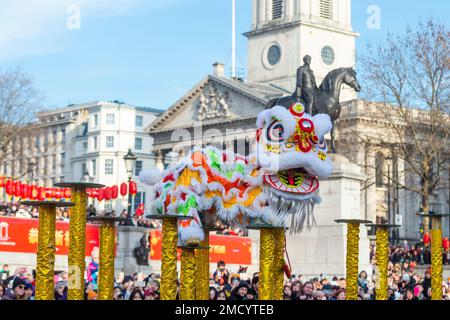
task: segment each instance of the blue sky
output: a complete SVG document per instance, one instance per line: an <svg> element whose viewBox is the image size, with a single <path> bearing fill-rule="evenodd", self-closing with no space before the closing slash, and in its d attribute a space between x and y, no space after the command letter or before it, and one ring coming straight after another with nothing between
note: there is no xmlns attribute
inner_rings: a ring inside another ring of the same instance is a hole
<svg viewBox="0 0 450 320"><path fill-rule="evenodd" d="M46 109L62 107L70 103L78 103L96 100L119 100L135 105L165 109L213 69L211 65L217 61L226 62L229 69L231 61L231 0L0 0L0 69L11 69L20 67L35 79L35 85L45 96L44 104ZM384 40L388 32L404 32L406 26L433 16L438 22L447 23L450 1L434 0L353 0L353 29L362 34L357 41L357 49L360 54L368 43L377 44ZM251 25L251 0L237 0L238 63L241 68L245 69L247 58L247 42L242 33L248 31ZM371 5L377 5L381 11L381 30L367 29L366 23L368 18L367 9ZM73 15L73 11L68 10L72 4L77 4L80 11L80 29L67 29L67 22Z"/></svg>

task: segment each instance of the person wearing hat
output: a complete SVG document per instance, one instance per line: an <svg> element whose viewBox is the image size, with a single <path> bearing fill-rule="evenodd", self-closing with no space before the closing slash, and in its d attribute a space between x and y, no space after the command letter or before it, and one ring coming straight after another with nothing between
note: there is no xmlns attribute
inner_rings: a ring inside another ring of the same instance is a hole
<svg viewBox="0 0 450 320"><path fill-rule="evenodd" d="M65 281L58 281L55 286L55 300L67 300L67 285Z"/></svg>
<svg viewBox="0 0 450 320"><path fill-rule="evenodd" d="M26 282L21 277L17 276L13 279L12 288L7 290L2 299L3 300L26 300L25 294L25 290Z"/></svg>
<svg viewBox="0 0 450 320"><path fill-rule="evenodd" d="M35 300L34 293L34 289L32 284L28 282L27 282L25 286L25 294L26 300Z"/></svg>
<svg viewBox="0 0 450 320"><path fill-rule="evenodd" d="M230 300L246 300L249 287L246 281L240 281L239 285L234 289L231 292L230 296Z"/></svg>

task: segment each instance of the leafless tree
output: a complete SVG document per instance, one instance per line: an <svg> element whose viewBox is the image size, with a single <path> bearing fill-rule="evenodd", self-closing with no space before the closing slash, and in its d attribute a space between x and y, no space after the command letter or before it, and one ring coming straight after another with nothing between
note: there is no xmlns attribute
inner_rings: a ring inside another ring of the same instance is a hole
<svg viewBox="0 0 450 320"><path fill-rule="evenodd" d="M403 160L405 165L403 171L398 177L390 176L390 182L418 194L421 200L421 208L424 213L429 213L431 197L448 182L448 172L450 161L449 133L450 132L450 31L445 25L437 24L430 20L425 23L419 23L415 29L408 28L406 33L398 36L389 35L385 44L375 47L368 47L367 53L362 56L361 63L365 79L365 99L376 102L386 127L381 133L370 137L370 143L390 149L391 156ZM424 230L428 232L429 219L424 219ZM404 179L413 176L417 179Z"/></svg>
<svg viewBox="0 0 450 320"><path fill-rule="evenodd" d="M0 71L0 163L9 156L16 138L25 135L28 128L26 125L34 119L35 113L39 108L42 101L42 97L40 93L35 87L31 78L19 69L12 71Z"/></svg>

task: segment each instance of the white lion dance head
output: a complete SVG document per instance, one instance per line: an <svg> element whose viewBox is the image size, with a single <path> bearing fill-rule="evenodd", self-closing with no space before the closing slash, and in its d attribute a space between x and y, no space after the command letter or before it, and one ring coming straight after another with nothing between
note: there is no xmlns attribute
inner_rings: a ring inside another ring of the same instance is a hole
<svg viewBox="0 0 450 320"><path fill-rule="evenodd" d="M269 207L276 212L277 224L288 224L293 232L301 230L306 220L308 226L313 220L312 212L314 205L320 201L318 194L319 180L328 177L332 171L332 162L327 156L328 148L324 137L333 127L329 116L325 114L318 114L312 117L304 112L303 104L297 103L291 106L289 110L279 105L260 113L257 120L257 145L256 154L257 162L261 169L269 199ZM291 222L286 221L291 216Z"/></svg>

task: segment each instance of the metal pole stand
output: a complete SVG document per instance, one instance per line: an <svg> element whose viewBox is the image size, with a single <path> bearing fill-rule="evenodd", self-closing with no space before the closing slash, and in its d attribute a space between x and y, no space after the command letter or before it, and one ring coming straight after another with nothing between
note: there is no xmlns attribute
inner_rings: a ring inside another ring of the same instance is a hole
<svg viewBox="0 0 450 320"><path fill-rule="evenodd" d="M29 206L38 207L39 213L38 249L37 254L36 279L36 300L55 300L54 285L54 275L55 253L56 248L55 239L56 211L56 207L69 207L74 206L74 203L69 202L51 201L21 201L19 204Z"/></svg>
<svg viewBox="0 0 450 320"><path fill-rule="evenodd" d="M71 188L72 192L71 200L75 203L75 205L70 212L69 225L69 253L68 260L69 270L68 293L68 300L84 300L84 287L85 259L86 229L86 219L87 199L86 188L104 188L103 184L76 182L63 182L54 184L55 187L67 188Z"/></svg>
<svg viewBox="0 0 450 320"><path fill-rule="evenodd" d="M115 243L115 223L127 220L127 218L107 216L98 216L94 217L87 217L87 222L98 222L101 224L100 231L100 241L99 264L98 291L99 300L113 300L114 296L114 275Z"/></svg>
<svg viewBox="0 0 450 320"><path fill-rule="evenodd" d="M350 219L339 219L334 221L337 223L343 223L347 224L347 240L346 269L346 300L358 300L358 278L359 256L359 242L360 224L371 224L372 222L368 220Z"/></svg>

